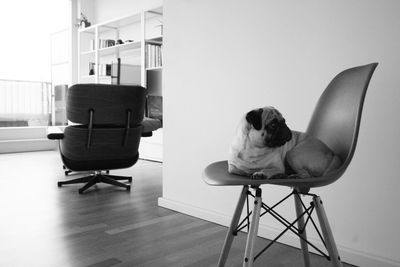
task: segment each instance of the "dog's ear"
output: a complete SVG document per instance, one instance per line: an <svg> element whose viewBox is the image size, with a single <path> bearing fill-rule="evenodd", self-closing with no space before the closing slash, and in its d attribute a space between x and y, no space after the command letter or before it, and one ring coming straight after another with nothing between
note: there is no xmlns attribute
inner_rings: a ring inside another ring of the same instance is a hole
<svg viewBox="0 0 400 267"><path fill-rule="evenodd" d="M246 119L248 123L252 124L255 129L257 130L261 130L262 124L262 116L263 110L261 107L260 109L251 111L246 114Z"/></svg>

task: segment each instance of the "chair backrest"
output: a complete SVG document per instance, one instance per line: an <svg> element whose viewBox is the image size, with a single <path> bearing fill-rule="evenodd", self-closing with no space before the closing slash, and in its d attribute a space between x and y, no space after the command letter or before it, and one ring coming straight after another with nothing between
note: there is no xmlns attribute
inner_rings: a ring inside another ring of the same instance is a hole
<svg viewBox="0 0 400 267"><path fill-rule="evenodd" d="M140 86L115 85L99 84L76 84L69 88L67 95L67 118L72 122L82 124L89 124L89 110L93 110L93 124L96 125L108 124L117 125L125 125L126 121L126 114L128 110L132 111L130 118L130 124L133 126L140 123L143 119L145 108L146 89Z"/></svg>
<svg viewBox="0 0 400 267"><path fill-rule="evenodd" d="M370 80L375 69L378 64L373 62L372 64L352 68L339 73L329 84L321 96L317 104L308 127L307 133L314 137L318 138L328 145L342 160L342 165L335 176L337 180L346 169L352 158L356 147L363 105L366 93Z"/></svg>
<svg viewBox="0 0 400 267"><path fill-rule="evenodd" d="M142 129L141 123L143 119L145 107L146 89L140 86L105 85L103 84L77 84L68 89L67 100L67 119L79 125L71 125L67 127L64 132L64 137L60 144L60 151L67 167L73 170L91 170L123 168L133 165L136 161L138 157L138 150Z"/></svg>

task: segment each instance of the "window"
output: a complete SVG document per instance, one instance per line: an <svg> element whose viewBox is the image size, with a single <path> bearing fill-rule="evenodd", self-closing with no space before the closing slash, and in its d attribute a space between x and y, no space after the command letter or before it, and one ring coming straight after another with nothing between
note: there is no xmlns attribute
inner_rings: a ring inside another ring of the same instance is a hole
<svg viewBox="0 0 400 267"><path fill-rule="evenodd" d="M0 47L0 141L11 137L1 132L6 128L20 127L26 134L17 134L18 138L27 139L32 132L29 128L45 127L53 123L54 119L53 82L52 65L54 54L52 50L52 38L55 32L66 31L71 25L71 0L15 0L0 2L0 32L1 36Z"/></svg>
<svg viewBox="0 0 400 267"><path fill-rule="evenodd" d="M51 34L66 28L70 25L70 0L14 0L2 2L0 10L0 25L1 29L0 56L2 62L0 66L0 127L9 126L27 126L48 125L47 117L51 111L51 69Z"/></svg>

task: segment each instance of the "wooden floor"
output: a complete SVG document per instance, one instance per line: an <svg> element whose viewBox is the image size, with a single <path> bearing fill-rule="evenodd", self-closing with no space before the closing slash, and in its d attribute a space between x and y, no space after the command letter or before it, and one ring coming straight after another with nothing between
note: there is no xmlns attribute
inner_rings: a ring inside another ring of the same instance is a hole
<svg viewBox="0 0 400 267"><path fill-rule="evenodd" d="M133 184L131 192L115 187L101 184L82 195L77 194L78 184L57 188L57 181L65 178L58 153L54 151L39 152L8 154L0 154L0 266L46 267L81 266L102 267L113 266L216 266L227 228L157 206L157 199L162 194L162 164L140 160L133 168L111 172L115 174L133 176ZM291 248L284 245L275 245L257 260L255 266L303 266L301 252L297 249ZM241 232L235 240L226 266L241 266L246 235ZM312 266L329 266L329 262L320 256L312 255ZM267 244L267 240L258 238L256 249L260 249Z"/></svg>

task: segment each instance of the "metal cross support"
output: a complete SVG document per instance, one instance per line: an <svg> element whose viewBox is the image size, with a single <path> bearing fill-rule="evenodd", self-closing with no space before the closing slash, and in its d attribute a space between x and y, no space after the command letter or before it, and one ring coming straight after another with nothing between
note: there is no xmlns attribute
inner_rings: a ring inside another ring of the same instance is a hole
<svg viewBox="0 0 400 267"><path fill-rule="evenodd" d="M258 187L253 187L255 194L252 194L248 186L244 186L243 188L228 231L218 264L218 266L224 266L226 262L233 240L237 233L247 227L248 234L243 262L243 266L251 267L256 259L277 241L285 233L289 231L299 236L305 264L306 267L310 266L308 250L308 246L310 246L320 253L320 254L333 263L333 266L342 267L338 253L320 197L314 194L305 193L301 193L300 190L294 189L293 191L271 207L262 202L262 190ZM257 236L260 218L266 214L269 214L286 227L278 236L267 244L261 251L256 254L254 252L255 241ZM293 221L289 221L275 211L275 208L294 195L297 218ZM307 240L306 231L306 226L312 224L325 247L328 252L328 254L323 251ZM311 196L313 200L307 207L301 198L301 195ZM312 216L314 210L316 210L322 232L318 228ZM247 215L239 222L245 201L247 209ZM253 212L249 208L249 196L254 198Z"/></svg>

